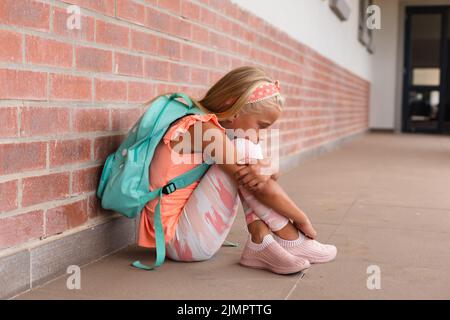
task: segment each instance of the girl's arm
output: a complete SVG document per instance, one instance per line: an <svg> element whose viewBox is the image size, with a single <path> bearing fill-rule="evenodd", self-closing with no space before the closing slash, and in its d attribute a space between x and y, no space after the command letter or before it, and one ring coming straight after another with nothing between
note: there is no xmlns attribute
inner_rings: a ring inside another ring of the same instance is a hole
<svg viewBox="0 0 450 320"><path fill-rule="evenodd" d="M189 131L191 139L190 143L195 152L201 152L208 150L214 150L212 155L218 166L239 184L239 171L248 166L237 164L237 154L233 143L222 130L218 128L211 122L202 122L202 133L205 134L206 130L211 130L207 136L213 137L211 140L203 138L201 145L201 150L195 150L196 145L194 139L194 126L189 127ZM267 176L268 180L257 188L252 188L248 189L250 193L256 197L261 203L271 208L278 213L290 219L295 223L297 227L310 237L315 238L315 232L312 228L310 221L302 210L298 208L292 200L284 191L276 181ZM200 145L197 142L197 147Z"/></svg>

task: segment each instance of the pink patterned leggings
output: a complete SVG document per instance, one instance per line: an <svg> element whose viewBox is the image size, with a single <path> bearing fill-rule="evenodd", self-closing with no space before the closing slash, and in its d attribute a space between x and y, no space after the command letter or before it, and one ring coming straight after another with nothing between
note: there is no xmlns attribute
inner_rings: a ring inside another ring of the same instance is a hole
<svg viewBox="0 0 450 320"><path fill-rule="evenodd" d="M201 261L209 259L219 250L226 238L231 228L237 213L239 197L242 202L247 224L260 220L264 221L272 231L278 231L286 226L289 220L261 203L244 188L236 185L236 182L216 165L212 165L205 175L204 175L183 209L183 213L180 218L173 239L166 244L167 255L170 259L178 261Z"/></svg>

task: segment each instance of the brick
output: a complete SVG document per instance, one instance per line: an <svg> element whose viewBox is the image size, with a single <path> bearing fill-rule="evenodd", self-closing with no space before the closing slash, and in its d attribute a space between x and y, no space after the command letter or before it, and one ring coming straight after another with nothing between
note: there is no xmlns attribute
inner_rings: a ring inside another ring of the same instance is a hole
<svg viewBox="0 0 450 320"><path fill-rule="evenodd" d="M113 109L112 112L112 130L115 131L120 131L129 130L135 123L140 117L142 113L140 109L141 108L136 108L132 109Z"/></svg>
<svg viewBox="0 0 450 320"><path fill-rule="evenodd" d="M200 64L201 62L201 51L200 49L186 44L182 44L181 53L182 61L186 62L190 62L196 64Z"/></svg>
<svg viewBox="0 0 450 320"><path fill-rule="evenodd" d="M242 56L247 57L251 56L250 57L255 60L262 60L266 59L267 62L267 56L263 56L265 55L254 48L253 48L245 44L239 43L238 43L236 47L232 49L237 52ZM217 37L211 36L210 42L216 41L220 41ZM212 39L215 38L214 40Z"/></svg>
<svg viewBox="0 0 450 320"><path fill-rule="evenodd" d="M78 70L100 72L112 72L112 51L109 51L95 48L87 47L80 47L82 46L76 48L76 67Z"/></svg>
<svg viewBox="0 0 450 320"><path fill-rule="evenodd" d="M205 93L204 89L198 87L196 88L189 88L188 94L192 97L197 100L201 100L204 97Z"/></svg>
<svg viewBox="0 0 450 320"><path fill-rule="evenodd" d="M121 135L116 135L112 136L109 136L96 138L94 142L94 159L96 160L100 160L104 161L112 152L115 152L118 147L123 140L123 136Z"/></svg>
<svg viewBox="0 0 450 320"><path fill-rule="evenodd" d="M203 24L209 25L210 26L214 28L216 25L216 14L209 10L203 7L201 8L200 9L200 18Z"/></svg>
<svg viewBox="0 0 450 320"><path fill-rule="evenodd" d="M218 31L219 29L222 34L231 34L232 30L232 23L229 19L217 16L216 17L216 24Z"/></svg>
<svg viewBox="0 0 450 320"><path fill-rule="evenodd" d="M169 0L171 1L163 0L158 0L158 6L162 8L170 11L178 15L181 14L181 0Z"/></svg>
<svg viewBox="0 0 450 320"><path fill-rule="evenodd" d="M127 84L123 81L107 80L95 79L95 100L104 102L105 101L112 102L117 101L121 102L127 100Z"/></svg>
<svg viewBox="0 0 450 320"><path fill-rule="evenodd" d="M0 108L0 137L16 137L18 133L18 111L16 107L3 107L5 108Z"/></svg>
<svg viewBox="0 0 450 320"><path fill-rule="evenodd" d="M156 54L158 49L158 43L157 39L158 39L155 35L149 34L143 32L132 30L131 31L131 49L136 51L153 54Z"/></svg>
<svg viewBox="0 0 450 320"><path fill-rule="evenodd" d="M4 69L0 69L0 99L20 99L41 100L45 100L47 95L47 74L43 72L37 72L18 70Z"/></svg>
<svg viewBox="0 0 450 320"><path fill-rule="evenodd" d="M92 98L92 80L86 77L69 75L59 74L51 74L50 78L51 80L51 89L50 98L56 100L67 100L90 101Z"/></svg>
<svg viewBox="0 0 450 320"><path fill-rule="evenodd" d="M142 5L135 2L131 0L117 0L117 17L122 19L127 20L133 23L144 25L145 23L145 7Z"/></svg>
<svg viewBox="0 0 450 320"><path fill-rule="evenodd" d="M151 100L153 96L153 85L149 83L135 82L128 82L128 102L137 102L141 103L144 102Z"/></svg>
<svg viewBox="0 0 450 320"><path fill-rule="evenodd" d="M165 94L168 92L175 92L180 91L180 86L171 84L157 83L154 87L155 92L155 96L162 95L160 94Z"/></svg>
<svg viewBox="0 0 450 320"><path fill-rule="evenodd" d="M210 32L210 39L209 37L210 46L216 48L222 49L222 51L231 51L233 42L229 40L229 38L218 33L212 32Z"/></svg>
<svg viewBox="0 0 450 320"><path fill-rule="evenodd" d="M88 215L89 219L98 218L96 217L103 216L107 216L112 214L113 212L109 210L103 209L101 205L100 199L99 199L94 195L92 195L88 197Z"/></svg>
<svg viewBox="0 0 450 320"><path fill-rule="evenodd" d="M58 108L36 107L23 107L21 110L21 126L20 135L24 137L46 135L58 135L67 133L70 131L69 116L69 108Z"/></svg>
<svg viewBox="0 0 450 320"><path fill-rule="evenodd" d="M72 181L72 194L75 194L95 191L97 188L101 173L101 166L96 167L78 170L73 172Z"/></svg>
<svg viewBox="0 0 450 320"><path fill-rule="evenodd" d="M213 71L210 70L208 73L208 78L211 83L214 83L218 81L223 75L223 74L219 72Z"/></svg>
<svg viewBox="0 0 450 320"><path fill-rule="evenodd" d="M232 23L232 32L231 34L233 37L241 39L244 38L244 34L245 30L238 24L236 23Z"/></svg>
<svg viewBox="0 0 450 320"><path fill-rule="evenodd" d="M171 63L169 68L170 70L170 81L175 82L189 82L190 78L190 67Z"/></svg>
<svg viewBox="0 0 450 320"><path fill-rule="evenodd" d="M190 1L183 1L182 3L181 14L182 16L191 20L198 21L200 18L200 7L196 4Z"/></svg>
<svg viewBox="0 0 450 320"><path fill-rule="evenodd" d="M167 61L163 61L152 59L146 59L145 62L145 76L153 79L164 80L168 81L169 79L169 64Z"/></svg>
<svg viewBox="0 0 450 320"><path fill-rule="evenodd" d="M204 66L208 66L215 67L216 65L215 59L216 55L214 52L210 51L202 51L201 58L201 64Z"/></svg>
<svg viewBox="0 0 450 320"><path fill-rule="evenodd" d="M195 84L203 84L208 83L208 73L206 70L200 69L196 69L192 68L191 71L191 82Z"/></svg>
<svg viewBox="0 0 450 320"><path fill-rule="evenodd" d="M0 145L0 175L9 174L45 168L46 164L46 143L40 142L34 142L30 143L18 143L4 144Z"/></svg>
<svg viewBox="0 0 450 320"><path fill-rule="evenodd" d="M64 140L62 141L56 140L50 143L50 166L57 166L83 162L90 160L91 156L91 140L84 138L80 139L70 140Z"/></svg>
<svg viewBox="0 0 450 320"><path fill-rule="evenodd" d="M225 2L221 0L208 0L208 6L224 14L229 15L229 6L231 6L234 4L231 2Z"/></svg>
<svg viewBox="0 0 450 320"><path fill-rule="evenodd" d="M102 13L109 16L114 16L114 9L115 5L114 0L71 0L70 3L78 5L82 8L88 9Z"/></svg>
<svg viewBox="0 0 450 320"><path fill-rule="evenodd" d="M47 210L45 217L46 223L46 236L50 236L61 233L65 231L81 225L85 223L88 219L87 208L87 200L85 199L73 203L61 206Z"/></svg>
<svg viewBox="0 0 450 320"><path fill-rule="evenodd" d="M146 9L146 18L145 25L150 28L153 29L164 32L167 32L170 28L170 15L169 15L154 8L148 7Z"/></svg>
<svg viewBox="0 0 450 320"><path fill-rule="evenodd" d="M0 30L0 43L5 44L9 44L0 46L0 61L11 62L22 62L22 35L18 33L10 31L4 30Z"/></svg>
<svg viewBox="0 0 450 320"><path fill-rule="evenodd" d="M177 60L181 60L181 45L179 42L172 40L164 38L158 38L158 54L167 57Z"/></svg>
<svg viewBox="0 0 450 320"><path fill-rule="evenodd" d="M18 184L17 180L12 180L14 181L9 181L0 183L0 212L4 212L16 209L18 205Z"/></svg>
<svg viewBox="0 0 450 320"><path fill-rule="evenodd" d="M173 16L169 17L170 21L169 22L169 28L168 33L184 39L191 40L192 36L192 24L181 18L177 17L171 17Z"/></svg>
<svg viewBox="0 0 450 320"><path fill-rule="evenodd" d="M96 40L98 43L102 43L110 45L117 47L121 47L128 48L129 38L129 29L121 26L99 20L96 20Z"/></svg>
<svg viewBox="0 0 450 320"><path fill-rule="evenodd" d="M0 3L0 23L3 24L35 29L43 31L48 31L50 22L50 5L39 2L30 0L23 0L19 1L15 0L2 0Z"/></svg>
<svg viewBox="0 0 450 320"><path fill-rule="evenodd" d="M66 173L58 173L26 178L23 179L22 186L22 206L25 207L40 203L56 200L63 199L69 196L69 173L65 172Z"/></svg>
<svg viewBox="0 0 450 320"><path fill-rule="evenodd" d="M142 77L144 72L143 61L143 57L135 56L127 54L119 53L115 53L115 73L123 75L126 75Z"/></svg>
<svg viewBox="0 0 450 320"><path fill-rule="evenodd" d="M109 131L109 109L79 108L81 109L74 109L72 119L73 117L73 130L76 132L81 132L104 131Z"/></svg>
<svg viewBox="0 0 450 320"><path fill-rule="evenodd" d="M71 44L68 44L35 36L28 36L27 34L26 38L26 45L25 43L26 51L25 58L28 63L62 67L68 68L72 66L73 54L73 48Z"/></svg>
<svg viewBox="0 0 450 320"><path fill-rule="evenodd" d="M229 56L222 55L218 54L219 55L216 55L217 60L217 64L222 68L229 69L231 65L231 61Z"/></svg>
<svg viewBox="0 0 450 320"><path fill-rule="evenodd" d="M225 12L227 16L234 18L235 18L238 16L239 6L231 2L228 2L224 7ZM212 4L213 5L217 5L217 1L213 1ZM222 4L223 6L223 3Z"/></svg>
<svg viewBox="0 0 450 320"><path fill-rule="evenodd" d="M68 13L65 9L54 7L53 10L53 29L56 34L70 38L79 40L90 41L94 41L95 35L95 21L93 17L90 17L83 14L84 11L81 12L80 19L80 28L73 28L69 29L67 25L67 21L72 14L73 13Z"/></svg>
<svg viewBox="0 0 450 320"><path fill-rule="evenodd" d="M195 43L196 42L204 44L209 44L209 33L208 29L204 28L204 27L196 25L192 25L192 39Z"/></svg>
<svg viewBox="0 0 450 320"><path fill-rule="evenodd" d="M239 7L236 10L237 15L236 18L242 22L246 24L248 24L249 16L248 11L243 8Z"/></svg>
<svg viewBox="0 0 450 320"><path fill-rule="evenodd" d="M43 210L38 210L4 218L0 218L0 249L11 247L32 240L37 239L43 236L44 231Z"/></svg>

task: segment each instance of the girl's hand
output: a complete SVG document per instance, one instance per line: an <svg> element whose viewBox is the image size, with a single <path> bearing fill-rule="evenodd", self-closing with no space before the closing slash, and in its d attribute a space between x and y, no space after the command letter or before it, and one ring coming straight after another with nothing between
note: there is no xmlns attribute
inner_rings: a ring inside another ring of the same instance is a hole
<svg viewBox="0 0 450 320"><path fill-rule="evenodd" d="M315 239L317 237L317 233L308 219L307 221L306 221L302 223L295 223L295 225L297 228L299 230L307 237L311 239Z"/></svg>
<svg viewBox="0 0 450 320"><path fill-rule="evenodd" d="M270 170L271 164L270 160L263 159L256 162L258 163L244 165L240 170L236 172L236 178L239 184L247 188L248 190L253 191L261 189L270 178L271 180L272 173Z"/></svg>

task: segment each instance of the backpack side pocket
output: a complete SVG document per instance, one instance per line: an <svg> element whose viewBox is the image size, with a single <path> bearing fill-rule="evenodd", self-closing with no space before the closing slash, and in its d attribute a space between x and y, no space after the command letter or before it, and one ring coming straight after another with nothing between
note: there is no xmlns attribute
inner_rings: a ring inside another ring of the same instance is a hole
<svg viewBox="0 0 450 320"><path fill-rule="evenodd" d="M111 155L109 155L105 162L100 179L99 184L97 191L97 197L101 199L103 195L104 190L108 181L108 179L111 173L111 170L115 155L113 152Z"/></svg>

